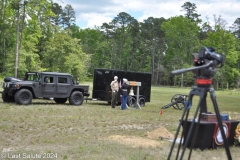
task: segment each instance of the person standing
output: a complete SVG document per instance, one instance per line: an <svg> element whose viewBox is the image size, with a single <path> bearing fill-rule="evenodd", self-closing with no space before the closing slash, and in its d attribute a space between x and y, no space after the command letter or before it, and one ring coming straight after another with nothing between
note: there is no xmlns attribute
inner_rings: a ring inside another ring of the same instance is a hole
<svg viewBox="0 0 240 160"><path fill-rule="evenodd" d="M123 79L123 83L121 89L122 93L121 91L122 98L122 102L121 107L122 110L126 110L127 104L128 95L128 91L129 85L127 83L128 80L124 78Z"/></svg>
<svg viewBox="0 0 240 160"><path fill-rule="evenodd" d="M115 108L117 98L117 94L119 89L119 84L117 80L118 80L118 77L116 76L114 76L114 80L112 81L110 85L112 90L112 97L111 102L112 108Z"/></svg>

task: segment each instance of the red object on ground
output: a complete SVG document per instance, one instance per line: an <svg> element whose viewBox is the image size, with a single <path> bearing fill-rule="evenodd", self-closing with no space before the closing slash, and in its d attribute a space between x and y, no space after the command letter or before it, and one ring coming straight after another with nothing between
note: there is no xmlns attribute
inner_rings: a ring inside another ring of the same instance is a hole
<svg viewBox="0 0 240 160"><path fill-rule="evenodd" d="M162 111L161 109L159 113L161 116L163 112Z"/></svg>

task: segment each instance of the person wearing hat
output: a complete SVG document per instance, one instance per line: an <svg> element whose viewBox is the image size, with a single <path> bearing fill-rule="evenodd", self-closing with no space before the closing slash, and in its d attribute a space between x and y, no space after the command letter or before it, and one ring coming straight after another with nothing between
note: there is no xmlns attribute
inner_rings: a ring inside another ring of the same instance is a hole
<svg viewBox="0 0 240 160"><path fill-rule="evenodd" d="M111 102L112 108L115 108L117 98L117 94L119 89L119 84L117 80L118 80L118 77L116 76L114 76L114 80L112 81L110 85L112 90L112 97Z"/></svg>
<svg viewBox="0 0 240 160"><path fill-rule="evenodd" d="M124 78L123 79L123 83L121 88L122 102L121 108L122 110L126 110L127 104L128 95L128 91L129 85L127 83L128 80Z"/></svg>

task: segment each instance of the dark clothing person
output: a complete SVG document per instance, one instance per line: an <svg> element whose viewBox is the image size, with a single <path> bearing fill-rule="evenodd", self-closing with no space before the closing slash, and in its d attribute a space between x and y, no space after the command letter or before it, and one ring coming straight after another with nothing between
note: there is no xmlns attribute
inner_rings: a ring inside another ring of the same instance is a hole
<svg viewBox="0 0 240 160"><path fill-rule="evenodd" d="M126 85L127 79L123 79L123 83L121 88L122 102L121 109L124 110L126 109L128 96L128 90L129 86L127 83Z"/></svg>

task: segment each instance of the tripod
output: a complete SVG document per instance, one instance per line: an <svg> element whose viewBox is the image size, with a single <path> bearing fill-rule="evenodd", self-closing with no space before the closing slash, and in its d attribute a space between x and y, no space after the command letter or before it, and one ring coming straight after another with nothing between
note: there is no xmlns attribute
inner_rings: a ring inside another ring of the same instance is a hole
<svg viewBox="0 0 240 160"><path fill-rule="evenodd" d="M206 114L207 110L207 109L206 99L208 91L210 93L210 97L212 101L213 105L216 115L218 123L224 143L225 150L228 158L228 160L232 160L231 154L229 149L228 142L225 135L222 123L222 118L221 120L220 114L217 103L216 98L215 92L213 88L210 88L211 83L212 83L211 79L197 79L197 86L192 87L192 88L189 94L189 99L185 103L185 108L182 115L176 134L173 142L167 159L170 160L171 155L174 147L182 124L183 124L183 131L180 140L180 144L179 144L176 156L176 160L177 160L179 155L181 143L183 138L184 132L185 130L186 132L187 121L190 109L192 106L192 99L194 95L196 95L200 97L199 103L198 104L188 132L187 137L184 141L182 152L180 156L180 160L182 160L186 149L189 142L191 141L191 145L190 150L188 157L188 159L190 159L192 151L193 146L194 146L198 131L199 128L200 118L199 116L197 123L195 120L197 116L197 115L200 111L200 115L205 112ZM189 138L192 137L192 140Z"/></svg>

